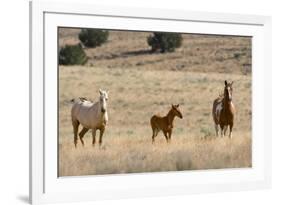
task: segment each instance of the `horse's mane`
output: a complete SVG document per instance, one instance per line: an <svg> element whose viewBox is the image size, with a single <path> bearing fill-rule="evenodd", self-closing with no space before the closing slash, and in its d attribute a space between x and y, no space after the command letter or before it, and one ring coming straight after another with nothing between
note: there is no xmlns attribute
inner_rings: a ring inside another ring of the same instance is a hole
<svg viewBox="0 0 281 205"><path fill-rule="evenodd" d="M223 97L224 99L224 94L223 93L219 93L219 96L218 97L222 99Z"/></svg>

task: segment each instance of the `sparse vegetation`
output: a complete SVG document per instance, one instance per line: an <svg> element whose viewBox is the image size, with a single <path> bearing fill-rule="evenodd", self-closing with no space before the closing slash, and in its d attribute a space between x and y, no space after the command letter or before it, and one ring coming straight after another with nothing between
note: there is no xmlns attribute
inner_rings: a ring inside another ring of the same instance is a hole
<svg viewBox="0 0 281 205"><path fill-rule="evenodd" d="M95 29L81 29L81 31L79 34L79 38L83 45L90 48L94 48L100 46L107 41L109 33L105 30Z"/></svg>
<svg viewBox="0 0 281 205"><path fill-rule="evenodd" d="M160 55L149 52L151 48L147 43L147 37L150 34L146 32L133 32L111 31L108 37L108 42L99 47L84 49L88 57L87 66L99 67L131 69L152 70L167 70L192 72L225 73L226 71L232 74L251 74L251 41L249 38L241 37L197 35L195 34L182 34L182 46L173 52L167 52ZM66 45L74 45L80 43L78 36L81 30L79 29L59 29L59 46L60 48ZM246 54L244 55L237 60L234 57L234 53L240 53L242 52Z"/></svg>
<svg viewBox="0 0 281 205"><path fill-rule="evenodd" d="M88 59L85 52L80 44L76 44L78 45L67 45L59 50L59 64L62 65L84 65L87 61Z"/></svg>
<svg viewBox="0 0 281 205"><path fill-rule="evenodd" d="M181 34L175 33L168 33L154 32L153 35L148 37L147 40L148 45L151 46L152 50L152 52L159 50L163 53L167 52L171 52L175 51L175 49L180 47L182 43L182 38Z"/></svg>

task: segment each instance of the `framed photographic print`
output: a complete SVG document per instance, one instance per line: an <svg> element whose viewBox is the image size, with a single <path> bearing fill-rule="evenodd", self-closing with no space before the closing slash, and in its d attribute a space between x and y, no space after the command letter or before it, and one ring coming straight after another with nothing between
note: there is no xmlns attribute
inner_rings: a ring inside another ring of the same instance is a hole
<svg viewBox="0 0 281 205"><path fill-rule="evenodd" d="M271 35L271 18L262 16L166 10L145 8L131 8L100 6L90 4L37 1L30 3L30 111L30 201L34 204L122 198L256 189L270 187L271 181Z"/></svg>

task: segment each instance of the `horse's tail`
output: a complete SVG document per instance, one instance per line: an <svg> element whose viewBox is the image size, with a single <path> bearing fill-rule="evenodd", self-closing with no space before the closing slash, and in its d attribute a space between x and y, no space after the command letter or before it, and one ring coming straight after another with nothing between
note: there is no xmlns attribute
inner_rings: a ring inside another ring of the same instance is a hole
<svg viewBox="0 0 281 205"><path fill-rule="evenodd" d="M213 101L212 114L215 125L216 124L220 123L219 122L219 121L216 110L217 110L217 106L221 103L221 98L220 97L216 99Z"/></svg>
<svg viewBox="0 0 281 205"><path fill-rule="evenodd" d="M71 99L70 101L71 103L75 103L80 101L81 102L88 101L93 102L85 97L80 97L76 99L76 98Z"/></svg>
<svg viewBox="0 0 281 205"><path fill-rule="evenodd" d="M156 115L153 115L150 120L150 124L152 128L154 126L155 116Z"/></svg>
<svg viewBox="0 0 281 205"><path fill-rule="evenodd" d="M155 130L153 129L158 129L157 120L157 116L155 115L153 115L150 120L150 124L152 129Z"/></svg>
<svg viewBox="0 0 281 205"><path fill-rule="evenodd" d="M215 114L217 102L217 99L213 101L212 112L212 116L215 123L216 123L216 118Z"/></svg>

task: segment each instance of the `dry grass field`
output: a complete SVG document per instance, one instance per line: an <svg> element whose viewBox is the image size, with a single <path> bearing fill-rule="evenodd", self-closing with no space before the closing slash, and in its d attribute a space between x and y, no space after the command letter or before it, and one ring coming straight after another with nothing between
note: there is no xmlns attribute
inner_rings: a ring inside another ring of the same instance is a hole
<svg viewBox="0 0 281 205"><path fill-rule="evenodd" d="M85 49L90 59L85 66L59 66L59 176L129 173L227 168L251 167L252 156L251 155L251 39L243 37L230 37L199 35L184 35L183 46L173 53L161 54L150 54L146 39L149 33L111 31L108 42L100 47L93 49ZM79 141L78 148L74 148L70 111L72 106L70 100L81 96L96 100L99 88L109 90L108 112L109 116L109 121L104 134L102 147L93 147L91 143L91 131L85 135L85 148ZM213 100L223 91L224 80L234 81L233 88L233 101L237 109L232 139L216 137L211 112ZM166 115L172 103L180 105L180 109L183 114L183 119L176 118L171 143L167 144L162 133L158 134L154 146L151 142L152 131L150 125L150 119L153 114ZM60 39L59 46L78 43L77 35L80 30L72 29L60 29L59 34Z"/></svg>

